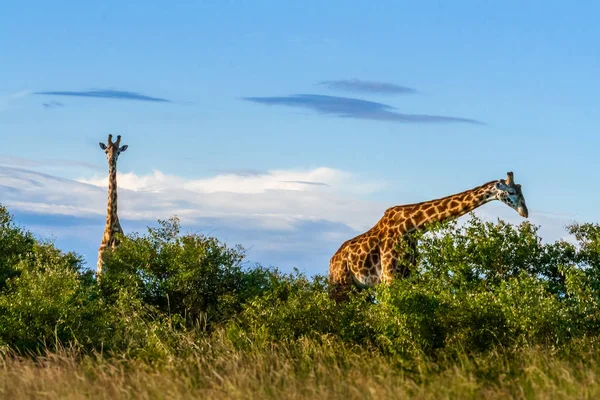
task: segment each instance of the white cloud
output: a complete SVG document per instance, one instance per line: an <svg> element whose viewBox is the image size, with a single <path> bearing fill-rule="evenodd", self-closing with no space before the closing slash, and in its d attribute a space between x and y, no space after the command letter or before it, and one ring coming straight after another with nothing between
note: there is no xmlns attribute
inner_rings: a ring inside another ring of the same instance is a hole
<svg viewBox="0 0 600 400"><path fill-rule="evenodd" d="M262 173L219 173L209 178L191 179L164 174L159 171L143 176L132 173L119 174L119 214L125 231L138 230L147 224L176 215L181 218L184 230L193 230L215 235L231 244L240 243L249 248L252 260L285 267L302 266L319 273L326 273L329 258L343 241L371 227L391 204L367 200L368 196L386 189L386 184L340 170L322 167L302 170L275 170ZM93 257L103 230L107 199L106 176L83 178L75 181L21 168L0 166L0 202L11 210L54 216L64 222L55 222L57 236L85 237L89 252L88 258ZM538 213L531 207L530 222L541 226L540 234L547 242L568 237L564 227L570 222L569 217ZM497 201L479 208L476 214L487 220L503 219L512 223L524 221L517 213ZM30 217L32 224L43 232L44 220ZM86 221L77 226L67 216Z"/></svg>
<svg viewBox="0 0 600 400"><path fill-rule="evenodd" d="M383 188L384 183L359 180L352 174L336 169L322 167L308 170L276 170L251 174L221 173L211 178L191 180L155 171L151 175L139 176L133 173L118 174L119 187L130 190L159 192L174 189L181 189L199 193L214 193L219 192L242 193L264 193L270 190L313 191L323 187L334 187L336 191L369 194ZM99 186L107 186L107 176L98 178L86 179L79 179L78 181Z"/></svg>
<svg viewBox="0 0 600 400"><path fill-rule="evenodd" d="M0 166L0 189L2 204L19 210L52 214L59 214L80 216L103 213L96 205L103 192L101 188L26 169Z"/></svg>
<svg viewBox="0 0 600 400"><path fill-rule="evenodd" d="M74 168L84 168L92 170L104 170L99 165L86 162L61 159L50 159L34 160L26 158L2 155L0 155L0 166L5 166L19 168L26 168L36 170L38 171L43 170L47 171L48 168L57 169L67 169L71 170Z"/></svg>
<svg viewBox="0 0 600 400"><path fill-rule="evenodd" d="M343 240L371 226L384 212L386 205L363 199L362 194L371 194L383 185L346 172L328 168L316 168L307 170L271 171L260 174L244 174L222 173L205 179L189 179L166 175L158 171L143 177L132 173L119 174L119 214L125 231L138 230L147 224L176 215L181 218L184 230L194 230L214 234L231 244L240 243L247 247L252 260L283 266L303 266L320 273L326 273L329 258ZM84 228L93 231L86 255L88 259L94 257L94 249L102 233L107 199L106 178L94 177L75 181L21 168L0 166L0 199L10 210L56 216L51 223L55 224L57 238L79 236ZM27 220L41 233L49 231L41 229L44 223L43 218L28 216ZM73 216L86 219L85 228L80 225L74 226L65 216Z"/></svg>
<svg viewBox="0 0 600 400"><path fill-rule="evenodd" d="M31 91L27 90L20 91L6 94L0 94L0 112L4 111L8 111L15 107L15 103L31 94Z"/></svg>
<svg viewBox="0 0 600 400"><path fill-rule="evenodd" d="M219 174L213 177L201 179L187 179L154 171L152 175L140 176L133 173L118 174L120 201L125 218L147 219L166 214L176 214L183 219L214 217L223 218L243 218L251 220L263 228L282 229L292 229L295 222L321 220L346 224L357 230L366 229L386 208L382 205L360 199L361 195L370 194L384 187L383 183L366 180L343 171L329 168L317 168L308 170L276 170L258 174ZM107 187L107 177L87 179L80 179L79 182L102 187Z"/></svg>

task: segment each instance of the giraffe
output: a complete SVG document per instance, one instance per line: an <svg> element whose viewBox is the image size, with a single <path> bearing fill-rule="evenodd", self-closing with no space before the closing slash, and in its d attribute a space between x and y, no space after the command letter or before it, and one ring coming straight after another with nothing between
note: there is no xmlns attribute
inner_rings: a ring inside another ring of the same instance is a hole
<svg viewBox="0 0 600 400"><path fill-rule="evenodd" d="M359 288L372 287L382 282L389 283L394 279L408 276L410 270L408 266L416 264L416 252L417 242L411 234L417 231L425 231L429 223L448 220L459 217L493 200L499 200L515 210L524 218L528 218L528 211L520 185L514 183L514 174L508 171L506 179L495 180L466 191L438 199L414 204L395 206L387 209L381 219L369 230L343 243L330 260L329 278L335 293L343 293L353 284ZM396 246L400 243L401 247Z"/></svg>
<svg viewBox="0 0 600 400"><path fill-rule="evenodd" d="M124 145L120 147L121 137L119 134L115 142L112 141L112 135L108 134L108 146L101 142L99 144L100 147L106 154L109 166L108 193L108 200L106 224L101 244L98 251L97 272L98 277L102 272L103 262L102 255L107 248L113 249L119 244L115 234L122 234L123 231L120 225L117 210L117 160L120 154L128 149L128 145Z"/></svg>

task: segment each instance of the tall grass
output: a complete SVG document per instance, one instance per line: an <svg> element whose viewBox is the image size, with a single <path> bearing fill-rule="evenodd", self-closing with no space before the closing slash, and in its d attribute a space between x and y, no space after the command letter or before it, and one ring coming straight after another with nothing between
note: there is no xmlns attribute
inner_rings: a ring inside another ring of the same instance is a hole
<svg viewBox="0 0 600 400"><path fill-rule="evenodd" d="M63 349L32 358L9 354L0 359L0 397L8 399L31 399L35 398L64 399L92 398L97 399L173 399L196 398L219 399L395 399L404 398L427 399L499 399L514 398L533 399L600 398L600 357L596 351L579 352L576 357L541 347L523 348L511 351L496 349L484 355L473 356L458 354L452 359L432 360L425 358L416 361L408 368L399 364L396 359L358 348L349 348L322 341L301 340L296 343L276 344L263 348L237 349L222 335L216 335L210 340L198 344L198 350L184 358L177 358L162 366L152 366L144 362L128 359L81 354ZM582 341L577 345L596 350L596 343Z"/></svg>

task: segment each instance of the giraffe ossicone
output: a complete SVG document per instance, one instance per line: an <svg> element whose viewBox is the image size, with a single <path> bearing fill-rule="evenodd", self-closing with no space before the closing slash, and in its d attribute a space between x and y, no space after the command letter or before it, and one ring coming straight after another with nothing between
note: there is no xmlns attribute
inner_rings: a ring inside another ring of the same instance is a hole
<svg viewBox="0 0 600 400"><path fill-rule="evenodd" d="M128 149L127 145L120 146L121 136L117 135L117 140L113 142L113 136L109 133L107 144L100 142L99 146L106 154L109 167L108 186L108 199L106 223L100 247L98 251L97 272L97 276L101 276L103 265L103 253L108 249L113 249L119 244L117 234L122 234L123 232L119 221L117 209L117 161L120 154Z"/></svg>
<svg viewBox="0 0 600 400"><path fill-rule="evenodd" d="M516 211L524 218L528 218L528 210L520 185L514 183L514 174L508 171L506 179L494 180L472 189L439 199L412 204L395 206L386 210L382 218L369 230L343 243L330 260L329 277L336 293L342 293L353 284L359 287L372 287L382 282L389 283L394 279L408 276L411 267L415 264L417 256L417 243L412 234L418 231L425 231L429 224L459 217L490 201L499 200Z"/></svg>

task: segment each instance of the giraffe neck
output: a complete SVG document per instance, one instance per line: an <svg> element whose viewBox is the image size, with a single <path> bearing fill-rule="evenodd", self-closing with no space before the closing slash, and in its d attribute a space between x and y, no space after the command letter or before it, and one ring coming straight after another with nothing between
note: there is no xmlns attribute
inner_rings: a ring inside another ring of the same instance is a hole
<svg viewBox="0 0 600 400"><path fill-rule="evenodd" d="M426 229L427 224L434 222L443 222L452 219L457 218L470 212L486 203L495 199L494 188L497 181L493 181L472 189L442 198L412 205L402 207L408 207L407 212L399 213L403 221L397 222L404 224L402 231L409 232Z"/></svg>
<svg viewBox="0 0 600 400"><path fill-rule="evenodd" d="M103 241L108 241L110 237L115 230L119 230L120 228L117 211L117 173L116 161L109 163L108 197L107 214L104 239Z"/></svg>

